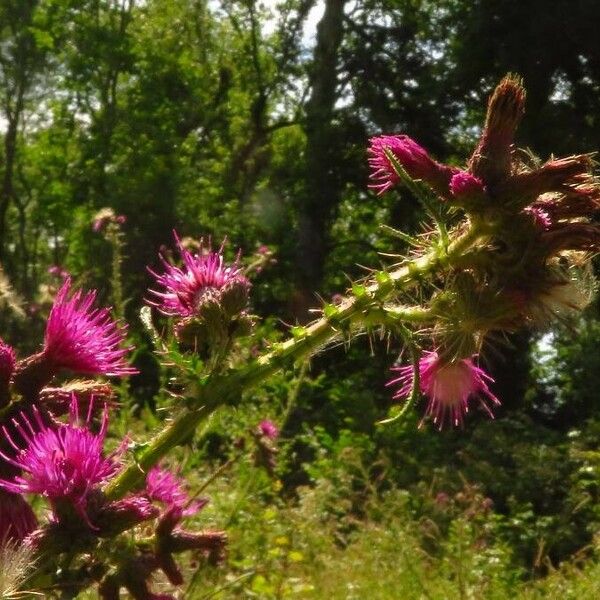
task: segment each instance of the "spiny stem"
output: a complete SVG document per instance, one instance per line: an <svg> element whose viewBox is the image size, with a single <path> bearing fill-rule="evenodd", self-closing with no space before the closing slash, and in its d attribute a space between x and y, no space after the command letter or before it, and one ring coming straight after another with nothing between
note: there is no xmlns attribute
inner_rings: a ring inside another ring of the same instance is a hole
<svg viewBox="0 0 600 600"><path fill-rule="evenodd" d="M360 318L374 302L382 303L394 292L405 289L443 264L449 263L474 244L480 235L475 227L471 227L448 246L447 252L434 251L398 268L364 288L361 294L347 298L337 307L333 314L323 317L304 329L303 334L276 345L272 351L260 357L244 368L210 377L200 385L197 397L193 399L194 407L185 409L168 425L150 441L134 462L128 466L106 487L105 492L110 501L121 498L137 486L142 483L148 470L172 449L191 436L198 425L220 406L226 404L230 398L239 398L242 393L258 385L289 364L310 356L340 335L340 329L344 324Z"/></svg>

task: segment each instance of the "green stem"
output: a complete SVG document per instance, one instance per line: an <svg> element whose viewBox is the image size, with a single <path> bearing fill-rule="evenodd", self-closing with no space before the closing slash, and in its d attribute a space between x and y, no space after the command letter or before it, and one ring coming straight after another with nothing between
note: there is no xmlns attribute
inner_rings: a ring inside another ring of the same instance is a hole
<svg viewBox="0 0 600 600"><path fill-rule="evenodd" d="M231 398L239 398L242 393L258 385L289 364L308 357L339 336L342 324L358 319L375 302L383 302L394 292L405 289L440 266L448 263L464 253L479 237L476 229L471 227L448 246L447 252L434 251L398 268L366 287L361 295L350 297L336 307L334 313L320 319L305 329L301 337L295 337L275 346L273 350L242 369L208 378L199 389L198 395L194 400L195 408L185 409L168 425L148 443L135 462L126 467L105 489L106 496L113 501L120 498L142 483L148 470L170 451L193 434L197 426L217 408ZM419 313L412 308L414 317Z"/></svg>

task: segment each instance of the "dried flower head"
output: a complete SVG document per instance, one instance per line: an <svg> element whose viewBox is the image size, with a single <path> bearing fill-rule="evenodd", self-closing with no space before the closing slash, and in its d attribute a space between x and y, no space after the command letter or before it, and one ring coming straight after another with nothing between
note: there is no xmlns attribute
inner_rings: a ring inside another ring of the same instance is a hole
<svg viewBox="0 0 600 600"><path fill-rule="evenodd" d="M455 426L462 425L464 416L469 411L469 399L478 398L481 405L493 419L489 404L500 405L499 401L489 389L488 383L493 381L489 375L474 363L475 357L467 359L460 359L448 362L441 358L437 351L423 352L419 362L419 382L421 392L429 398L425 415L432 417L434 423L441 429L446 422ZM408 398L413 386L413 366L402 366L391 369L400 375L386 385L400 385L393 398L397 399Z"/></svg>
<svg viewBox="0 0 600 600"><path fill-rule="evenodd" d="M19 494L29 493L41 495L48 499L55 511L59 504L66 504L74 507L77 513L90 525L86 511L87 501L91 491L108 480L118 468L117 457L122 449L107 457L103 456L103 445L108 425L108 413L105 407L99 432L95 434L89 429L93 408L90 403L85 423L80 423L77 399L73 396L70 409L69 423L51 427L43 422L37 408L33 407L33 422L23 411L18 419L13 419L12 426L27 445L21 449L15 440L16 436L6 426L2 427L6 439L16 452L14 458L0 451L2 458L22 472L11 480L0 480L0 487L8 492Z"/></svg>
<svg viewBox="0 0 600 600"><path fill-rule="evenodd" d="M369 187L379 194L383 194L397 184L400 180L391 162L386 154L387 149L403 167L410 177L422 180L437 192L443 196L447 195L449 183L453 173L452 168L437 162L430 157L424 148L406 135L386 135L371 138L368 150L372 183Z"/></svg>
<svg viewBox="0 0 600 600"><path fill-rule="evenodd" d="M112 319L108 308L97 309L93 308L96 295L95 290L84 295L80 290L70 295L71 281L67 279L57 294L47 322L43 355L46 362L51 364L55 369L66 369L85 374L94 375L120 376L137 373L136 369L129 366L124 358L130 349L120 347L126 335L126 326L116 322Z"/></svg>
<svg viewBox="0 0 600 600"><path fill-rule="evenodd" d="M160 275L150 271L164 291L149 290L157 300L150 302L167 316L188 317L199 316L202 312L203 304L216 302L224 305L231 314L242 311L246 304L250 287L250 283L243 273L237 261L232 264L225 263L221 249L215 253L209 247L207 251L194 254L185 249L175 232L175 240L183 262L182 267L178 267L161 257L165 272Z"/></svg>

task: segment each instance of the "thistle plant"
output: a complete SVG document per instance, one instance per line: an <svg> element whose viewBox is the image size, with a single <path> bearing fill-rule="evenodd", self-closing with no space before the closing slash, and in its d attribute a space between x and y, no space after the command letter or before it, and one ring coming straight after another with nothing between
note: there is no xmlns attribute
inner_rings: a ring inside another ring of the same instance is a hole
<svg viewBox="0 0 600 600"><path fill-rule="evenodd" d="M514 147L515 131L524 113L525 93L518 77L509 75L499 84L489 101L485 125L478 145L464 167L440 164L407 135L386 135L373 138L368 149L372 188L378 195L404 189L421 204L431 223L422 235L413 236L385 227L399 247L389 249L397 257L390 266L354 283L346 296L321 307L321 316L309 326L291 328L290 337L248 362L241 360L236 344L251 335L256 319L250 312L251 287L239 255L231 264L225 260L223 246L216 250L202 242L191 250L174 234L181 261L163 259L141 317L161 360L176 372L177 385L171 420L149 440L124 439L112 453L104 448L114 404L110 383L97 377L122 377L136 372L127 362L126 328L106 309L95 307L95 292L73 291L67 277L49 314L42 351L21 359L7 343L0 342L0 418L3 435L0 444L0 529L6 541L32 550L36 568L23 585L30 586L50 578L60 588L58 573L76 588L96 584L103 599L117 598L124 587L136 599L169 598L152 591L151 576L161 570L174 587L184 581L176 556L187 551L199 553L215 564L223 558L227 535L221 531L192 531L184 528L185 519L201 510L207 501L187 489L186 481L166 467L170 452L191 438L200 424L218 409L242 403L245 393L282 369L305 361L334 342L349 339L361 332L384 329L408 358L394 365L388 386L396 403L387 421L402 418L408 409L422 412L422 426L462 426L471 407L492 415L500 402L484 363L485 347L496 339L523 328L542 328L580 312L591 299L594 286L589 264L600 243L600 229L591 219L600 207L600 182L592 175L593 162L589 154L551 160L542 164ZM265 419L254 432L257 462L272 469L278 427ZM50 520L38 522L23 494L38 494L49 504Z"/></svg>

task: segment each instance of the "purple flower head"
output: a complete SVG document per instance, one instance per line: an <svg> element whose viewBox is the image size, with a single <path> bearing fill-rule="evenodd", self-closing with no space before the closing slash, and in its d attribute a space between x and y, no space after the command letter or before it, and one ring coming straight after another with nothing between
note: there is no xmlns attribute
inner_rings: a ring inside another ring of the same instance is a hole
<svg viewBox="0 0 600 600"><path fill-rule="evenodd" d="M15 368L16 358L14 349L0 338L0 386L7 384L10 380Z"/></svg>
<svg viewBox="0 0 600 600"><path fill-rule="evenodd" d="M279 430L275 424L271 420L265 419L259 424L258 428L262 436L267 438L273 440L277 438L279 434Z"/></svg>
<svg viewBox="0 0 600 600"><path fill-rule="evenodd" d="M27 445L21 449L15 441L15 435L10 433L6 426L1 427L6 439L16 452L14 458L0 451L0 457L23 472L10 480L0 480L0 487L8 492L20 494L30 493L45 496L54 508L59 504L65 502L73 507L90 526L86 511L87 500L91 491L108 480L118 468L117 456L121 453L122 449L107 457L103 456L103 446L108 424L108 412L105 406L99 432L95 434L89 429L93 408L90 403L85 423L80 423L77 399L73 394L71 403L69 423L57 426L49 426L44 423L37 408L33 407L34 423L23 411L18 419L12 419L12 425Z"/></svg>
<svg viewBox="0 0 600 600"><path fill-rule="evenodd" d="M485 193L485 188L483 182L478 178L466 171L459 171L452 176L450 183L450 191L453 196L459 199L481 198Z"/></svg>
<svg viewBox="0 0 600 600"><path fill-rule="evenodd" d="M181 510L183 516L190 516L196 513L206 505L207 501L204 499L192 502L184 488L184 481L170 471L159 466L155 466L148 472L146 480L146 492L149 498L162 503L166 505L167 509L175 508Z"/></svg>
<svg viewBox="0 0 600 600"><path fill-rule="evenodd" d="M371 178L373 182L369 187L379 194L383 194L397 184L400 180L393 167L392 163L386 155L385 150L389 150L412 178L422 180L431 186L434 190L443 195L447 193L449 181L453 173L452 169L433 160L428 154L425 149L409 137L405 135L385 135L371 138L368 151L371 170Z"/></svg>
<svg viewBox="0 0 600 600"><path fill-rule="evenodd" d="M125 357L129 349L119 347L125 338L126 326L112 320L108 309L94 309L93 304L96 297L95 290L84 295L80 290L69 296L71 281L67 279L58 293L48 319L45 333L44 358L56 368L62 368L85 374L95 375L119 376L137 373L137 370L127 365Z"/></svg>
<svg viewBox="0 0 600 600"><path fill-rule="evenodd" d="M164 273L160 275L150 271L164 291L149 290L157 298L152 303L164 314L170 316L188 317L200 315L203 302L209 299L223 299L225 295L233 297L239 295L242 303L246 300L250 285L248 279L244 276L238 262L229 265L225 263L222 253L222 248L216 252L210 251L203 253L202 248L198 254L193 254L183 247L176 233L174 233L177 246L183 262L183 267L178 267L168 262L165 258L161 256L162 262L165 269Z"/></svg>
<svg viewBox="0 0 600 600"><path fill-rule="evenodd" d="M16 541L20 542L28 535L37 528L37 520L33 511L27 502L19 495L6 492L0 490L0 548L8 541Z"/></svg>
<svg viewBox="0 0 600 600"><path fill-rule="evenodd" d="M479 399L482 406L493 419L493 415L488 404L499 405L499 401L489 389L488 382L493 382L492 378L482 369L474 364L473 359L460 359L453 362L444 362L439 356L437 351L424 352L419 362L420 391L429 398L425 416L431 416L434 422L441 429L447 420L454 426L462 425L464 417L469 408L468 403L470 398L475 397ZM402 366L391 369L400 375L392 380L386 385L397 385L401 386L394 395L394 399L407 398L412 390L413 382L413 366Z"/></svg>

